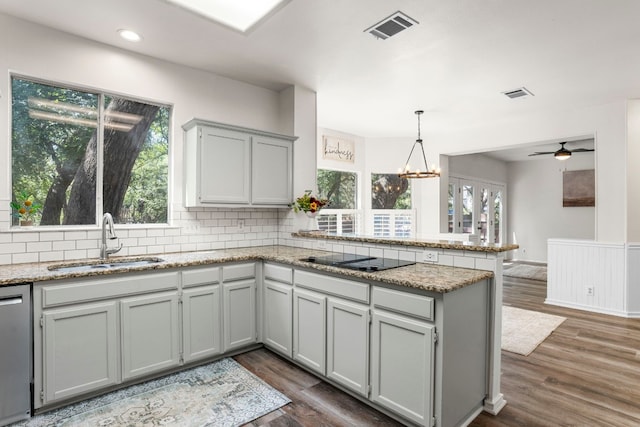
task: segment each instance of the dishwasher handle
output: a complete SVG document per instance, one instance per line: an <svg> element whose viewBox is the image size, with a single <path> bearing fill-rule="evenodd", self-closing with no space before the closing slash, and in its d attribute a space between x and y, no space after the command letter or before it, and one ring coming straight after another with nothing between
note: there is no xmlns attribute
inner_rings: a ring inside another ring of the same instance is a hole
<svg viewBox="0 0 640 427"><path fill-rule="evenodd" d="M9 305L22 304L23 300L22 296L18 296L20 297L0 297L0 306L5 306Z"/></svg>

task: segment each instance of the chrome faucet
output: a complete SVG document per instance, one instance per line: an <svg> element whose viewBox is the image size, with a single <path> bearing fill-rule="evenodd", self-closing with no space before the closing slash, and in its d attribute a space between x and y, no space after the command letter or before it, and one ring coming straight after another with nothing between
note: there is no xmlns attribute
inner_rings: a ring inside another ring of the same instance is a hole
<svg viewBox="0 0 640 427"><path fill-rule="evenodd" d="M121 250L123 245L122 244L117 248L108 248L107 243L107 231L110 240L114 240L118 238L115 233L113 219L111 213L104 213L102 221L102 238L100 250L100 260L107 260L109 255L117 252Z"/></svg>

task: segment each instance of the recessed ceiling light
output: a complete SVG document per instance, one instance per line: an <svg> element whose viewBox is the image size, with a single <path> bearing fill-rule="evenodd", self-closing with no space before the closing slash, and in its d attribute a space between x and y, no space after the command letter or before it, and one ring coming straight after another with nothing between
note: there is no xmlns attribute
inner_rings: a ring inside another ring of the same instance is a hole
<svg viewBox="0 0 640 427"><path fill-rule="evenodd" d="M240 1L236 0L165 0L167 1L225 25L242 32L246 32L253 26L268 15L288 3L291 0L244 0Z"/></svg>
<svg viewBox="0 0 640 427"><path fill-rule="evenodd" d="M124 39L128 41L135 42L142 40L142 37L137 33L131 30L125 29L119 29L118 32L120 36Z"/></svg>

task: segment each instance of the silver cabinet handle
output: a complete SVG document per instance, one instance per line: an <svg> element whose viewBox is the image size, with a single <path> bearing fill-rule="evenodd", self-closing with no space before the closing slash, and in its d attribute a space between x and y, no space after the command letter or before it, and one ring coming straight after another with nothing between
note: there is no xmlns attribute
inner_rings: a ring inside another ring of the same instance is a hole
<svg viewBox="0 0 640 427"><path fill-rule="evenodd" d="M0 298L0 306L11 305L17 304L21 304L23 301L22 297L11 297L7 298Z"/></svg>

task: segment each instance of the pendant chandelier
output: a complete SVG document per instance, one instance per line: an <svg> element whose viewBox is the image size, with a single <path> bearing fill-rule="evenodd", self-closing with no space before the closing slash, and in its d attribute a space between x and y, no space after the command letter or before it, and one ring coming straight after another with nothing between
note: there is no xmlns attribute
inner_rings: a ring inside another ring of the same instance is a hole
<svg viewBox="0 0 640 427"><path fill-rule="evenodd" d="M412 148L404 168L399 171L398 175L402 178L431 178L440 177L440 168L434 164L429 168L424 150L423 143L420 134L420 115L424 113L421 109L414 112L418 117L418 136ZM420 161L418 153L416 155L418 162L422 161L423 168L417 168L413 170L411 169L410 162L417 145L419 145L422 158Z"/></svg>

